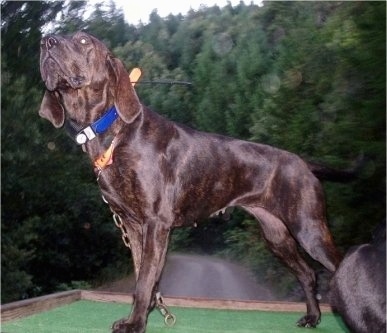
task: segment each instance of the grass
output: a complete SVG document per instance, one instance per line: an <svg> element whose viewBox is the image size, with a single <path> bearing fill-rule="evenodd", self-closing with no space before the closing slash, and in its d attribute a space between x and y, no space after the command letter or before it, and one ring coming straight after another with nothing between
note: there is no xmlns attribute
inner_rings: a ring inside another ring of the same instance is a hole
<svg viewBox="0 0 387 333"><path fill-rule="evenodd" d="M171 312L175 314L178 319L174 327L165 327L163 318L158 311L153 311L149 319L146 333L225 333L229 332L238 333L306 333L308 329L296 327L295 322L303 315L299 313L291 313L252 311L222 310L187 308L170 308ZM109 333L112 322L128 315L131 305L116 303L107 303L81 300L55 309L3 324L1 329L1 333ZM332 314L323 314L322 321L317 328L312 330L313 333L338 333L342 332L349 333L339 317Z"/></svg>

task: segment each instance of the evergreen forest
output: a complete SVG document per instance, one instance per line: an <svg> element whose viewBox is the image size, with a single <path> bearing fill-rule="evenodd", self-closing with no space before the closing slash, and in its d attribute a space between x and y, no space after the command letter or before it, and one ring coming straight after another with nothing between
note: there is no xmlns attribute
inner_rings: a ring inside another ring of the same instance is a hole
<svg viewBox="0 0 387 333"><path fill-rule="evenodd" d="M314 2L268 1L261 6L241 2L237 5L205 7L185 13L160 17L156 9L149 14L149 22L136 25L126 23L123 13L113 2L96 3L90 12L88 1L1 1L1 8L1 205L1 271L2 303L74 288L91 288L131 273L130 251L122 244L120 231L114 225L109 208L103 203L89 160L66 134L37 115L45 89L39 71L39 38L48 33L68 34L82 29L102 40L125 64L129 72L134 67L141 67L143 76L135 88L142 102L166 117L195 128L268 144L293 152L308 160L343 170L355 170L356 178L349 182L324 182L329 225L338 246L343 254L352 246L370 241L376 225L385 222L386 120L386 4L382 1L318 1ZM266 248L256 221L241 211L235 210L228 221L218 218L205 220L195 228L179 229L174 233L170 250L190 253L209 254L236 260L251 268L259 279L274 286L280 299L297 293L297 283ZM324 270L316 264L315 269L324 276Z"/></svg>

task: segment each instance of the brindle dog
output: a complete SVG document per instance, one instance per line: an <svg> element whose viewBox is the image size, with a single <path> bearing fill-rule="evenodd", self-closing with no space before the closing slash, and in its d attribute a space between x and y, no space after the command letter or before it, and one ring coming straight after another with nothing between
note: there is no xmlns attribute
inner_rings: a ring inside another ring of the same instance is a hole
<svg viewBox="0 0 387 333"><path fill-rule="evenodd" d="M376 228L372 242L353 247L348 251L334 275L331 282L330 301L333 307L342 317L344 321L353 333L371 333L386 332L386 227L385 221Z"/></svg>
<svg viewBox="0 0 387 333"><path fill-rule="evenodd" d="M297 249L297 243L314 259L333 272L341 261L327 226L323 189L315 175L320 171L296 155L270 146L197 131L167 120L140 103L123 64L97 39L81 31L71 36L49 35L41 40L40 70L47 89L42 102L39 114L58 128L66 123L77 129L76 139L94 162L100 188L110 207L122 220L128 231L137 280L131 317L116 322L113 326L113 332L145 332L148 314L155 305L155 295L165 260L169 237L173 228L192 225L198 221L226 208L236 206L240 207L257 219L269 247L291 270L302 285L306 298L307 313L298 322L299 326L314 327L319 323L321 314L315 295L316 287L316 276Z"/></svg>

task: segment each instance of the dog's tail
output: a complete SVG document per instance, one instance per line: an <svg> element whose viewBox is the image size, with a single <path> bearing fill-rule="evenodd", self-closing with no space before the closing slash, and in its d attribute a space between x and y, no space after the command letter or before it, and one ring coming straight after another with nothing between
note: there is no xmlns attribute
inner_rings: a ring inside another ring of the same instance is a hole
<svg viewBox="0 0 387 333"><path fill-rule="evenodd" d="M353 167L343 170L336 169L319 163L310 161L306 161L309 168L312 172L319 180L326 181L346 183L356 180L359 176L360 170L364 164L365 160L364 155L361 154L355 161Z"/></svg>

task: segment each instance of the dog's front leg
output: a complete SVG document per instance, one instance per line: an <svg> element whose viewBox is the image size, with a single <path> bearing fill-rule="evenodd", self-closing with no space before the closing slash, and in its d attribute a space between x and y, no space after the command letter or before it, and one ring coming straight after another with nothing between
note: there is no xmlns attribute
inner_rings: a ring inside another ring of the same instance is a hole
<svg viewBox="0 0 387 333"><path fill-rule="evenodd" d="M133 304L132 312L128 320L122 320L113 324L113 333L144 333L149 312L154 304L153 300L155 296L156 289L165 261L170 231L170 228L166 228L163 224L159 224L149 221L143 228L143 241L142 262L139 270Z"/></svg>
<svg viewBox="0 0 387 333"><path fill-rule="evenodd" d="M133 263L134 267L136 282L137 282L139 275L139 271L142 259L142 251L143 237L142 226L137 223L129 223L125 225L128 232L128 236L131 250ZM152 298L151 311L155 306L157 302L156 296ZM154 289L154 294L156 295L158 288L158 280Z"/></svg>
<svg viewBox="0 0 387 333"><path fill-rule="evenodd" d="M124 221L127 231L128 231L128 235L132 257L134 268L136 281L138 280L139 272L140 267L142 259L142 252L143 232L142 227L140 224L132 222L126 223Z"/></svg>

